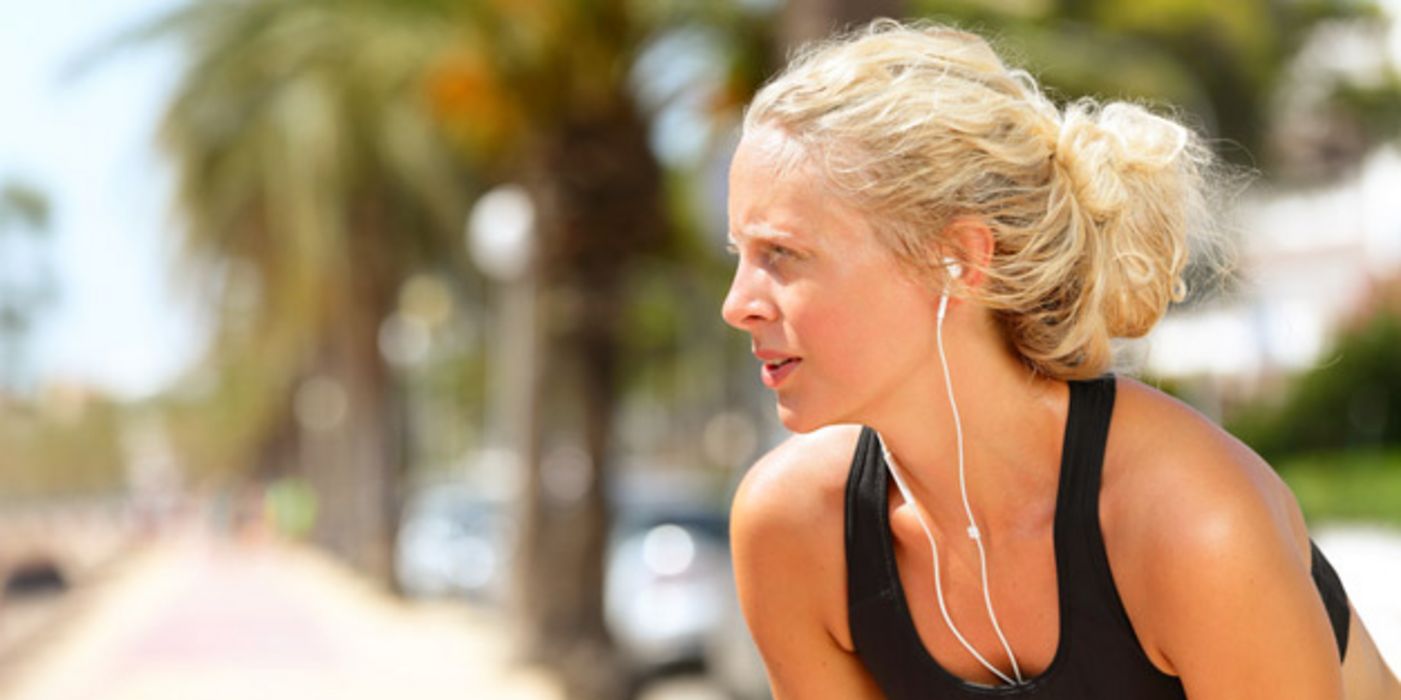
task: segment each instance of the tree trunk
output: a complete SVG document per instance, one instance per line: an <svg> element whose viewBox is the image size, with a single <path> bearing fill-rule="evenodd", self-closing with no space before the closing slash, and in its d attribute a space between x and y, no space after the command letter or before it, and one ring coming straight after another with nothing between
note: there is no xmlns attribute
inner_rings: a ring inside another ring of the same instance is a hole
<svg viewBox="0 0 1401 700"><path fill-rule="evenodd" d="M612 517L608 495L613 458L610 452L617 384L617 362L623 312L622 284L629 264L641 252L656 245L664 233L658 166L646 140L647 131L629 103L621 99L614 112L573 120L562 127L534 161L528 184L539 210L543 372L537 404L538 447L530 457L522 542L519 610L527 659L545 662L561 674L572 700L613 700L627 695L628 678L604 619L604 579L606 548Z"/></svg>
<svg viewBox="0 0 1401 700"><path fill-rule="evenodd" d="M906 9L904 0L788 0L781 17L780 32L780 42L788 51L804 43L823 38L835 31L853 28L878 17L901 18Z"/></svg>
<svg viewBox="0 0 1401 700"><path fill-rule="evenodd" d="M350 266L336 302L340 309L333 326L320 336L326 339L308 375L325 389L313 404L340 415L324 415L325 422L304 423L303 447L308 475L320 501L314 539L354 567L385 585L393 586L393 553L401 504L404 463L402 412L394 378L379 349L379 326L393 307L398 280L382 247L388 237L372 197L365 197L357 211L349 246Z"/></svg>

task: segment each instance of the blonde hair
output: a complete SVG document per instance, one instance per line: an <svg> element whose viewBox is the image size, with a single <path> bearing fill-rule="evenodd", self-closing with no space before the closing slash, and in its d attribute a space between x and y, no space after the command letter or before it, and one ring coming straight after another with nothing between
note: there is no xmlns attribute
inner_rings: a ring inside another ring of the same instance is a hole
<svg viewBox="0 0 1401 700"><path fill-rule="evenodd" d="M1142 337L1162 317L1171 301L1182 301L1188 292L1182 274L1189 258L1189 237L1226 249L1207 216L1206 183L1215 161L1192 130L1134 104L1078 100L1061 109L1043 95L1028 72L1008 68L988 44L976 35L936 25L877 20L863 29L808 46L757 94L745 113L744 128L776 127L798 142L801 159L816 165L836 194L869 213L877 238L922 279L941 285L946 281L935 261L950 250L986 277L979 287L953 286L953 295L978 302L993 312L1006 340L1032 369L1060 379L1101 375L1112 361L1110 337ZM986 266L939 235L954 218L972 215L988 226L996 243Z"/></svg>

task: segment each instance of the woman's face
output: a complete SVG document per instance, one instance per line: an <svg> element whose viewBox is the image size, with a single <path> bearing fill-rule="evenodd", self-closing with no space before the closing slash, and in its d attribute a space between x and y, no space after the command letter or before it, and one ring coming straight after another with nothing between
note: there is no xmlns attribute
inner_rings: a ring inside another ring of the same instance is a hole
<svg viewBox="0 0 1401 700"><path fill-rule="evenodd" d="M807 432L832 423L865 423L933 366L934 322L938 296L915 281L877 241L863 214L837 201L807 165L780 170L776 163L796 146L781 130L760 127L745 134L732 161L729 189L729 237L739 263L722 311L725 322L750 334L763 382L777 393L779 418L790 431Z"/></svg>

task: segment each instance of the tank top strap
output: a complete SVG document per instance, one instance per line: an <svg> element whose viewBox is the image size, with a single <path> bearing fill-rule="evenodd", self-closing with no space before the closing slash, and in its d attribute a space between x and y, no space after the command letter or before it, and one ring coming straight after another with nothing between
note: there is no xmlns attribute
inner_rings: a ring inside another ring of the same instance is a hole
<svg viewBox="0 0 1401 700"><path fill-rule="evenodd" d="M1112 576L1100 522L1099 509L1104 459L1116 393L1116 377L1110 373L1093 379L1068 381L1070 394L1068 414L1063 446L1054 533L1059 584L1066 587L1064 602L1070 612L1062 624L1063 644L1071 644L1077 657L1120 654L1126 656L1125 662L1139 666L1147 676L1161 676L1150 665L1140 647Z"/></svg>
<svg viewBox="0 0 1401 700"><path fill-rule="evenodd" d="M845 543L849 605L854 608L873 598L889 597L892 593L886 573L890 564L884 560L883 536L880 529L886 522L886 484L881 467L879 438L872 428L863 426L858 440L846 486L845 511Z"/></svg>
<svg viewBox="0 0 1401 700"><path fill-rule="evenodd" d="M1105 448L1115 399L1115 379L1113 375L1105 375L1091 380L1073 380L1068 382L1070 396L1063 439L1056 513L1056 529L1058 533L1078 531L1095 539L1100 539L1098 508Z"/></svg>

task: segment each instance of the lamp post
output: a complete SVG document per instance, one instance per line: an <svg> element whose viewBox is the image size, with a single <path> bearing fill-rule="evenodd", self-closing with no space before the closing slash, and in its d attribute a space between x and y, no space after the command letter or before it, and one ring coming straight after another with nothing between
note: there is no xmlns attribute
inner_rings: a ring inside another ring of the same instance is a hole
<svg viewBox="0 0 1401 700"><path fill-rule="evenodd" d="M487 488L506 495L515 506L517 536L511 544L514 582L506 588L511 592L505 603L519 619L530 604L523 586L517 584L530 574L529 560L523 554L533 536L533 524L538 518L538 475L533 467L539 460L536 436L541 428L538 408L540 375L540 314L538 308L539 275L535 252L536 210L526 190L518 185L502 185L486 193L475 204L467 222L467 245L473 262L500 292L494 304L494 340L487 345L485 445L476 467Z"/></svg>
<svg viewBox="0 0 1401 700"><path fill-rule="evenodd" d="M501 293L494 304L493 339L487 350L485 442L491 450L485 454L507 456L505 460L488 459L483 466L490 471L484 475L493 485L515 493L520 488L526 467L533 459L538 371L539 316L536 303L538 282L535 261L536 216L533 202L523 187L506 184L491 190L476 201L466 225L466 243L473 262Z"/></svg>
<svg viewBox="0 0 1401 700"><path fill-rule="evenodd" d="M477 201L470 214L467 229L467 244L474 263L490 278L499 282L519 281L528 276L533 259L535 228L535 207L523 187L508 184L491 189Z"/></svg>

